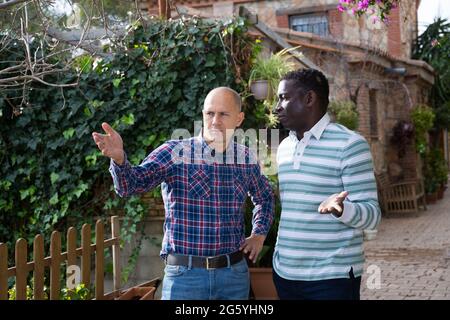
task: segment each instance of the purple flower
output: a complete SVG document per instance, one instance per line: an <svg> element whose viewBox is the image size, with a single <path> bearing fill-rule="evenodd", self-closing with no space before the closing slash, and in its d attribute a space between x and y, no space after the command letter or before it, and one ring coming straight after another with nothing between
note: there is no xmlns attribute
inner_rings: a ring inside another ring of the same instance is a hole
<svg viewBox="0 0 450 320"><path fill-rule="evenodd" d="M340 12L344 12L346 10L343 6L339 4L338 7L337 7Z"/></svg>

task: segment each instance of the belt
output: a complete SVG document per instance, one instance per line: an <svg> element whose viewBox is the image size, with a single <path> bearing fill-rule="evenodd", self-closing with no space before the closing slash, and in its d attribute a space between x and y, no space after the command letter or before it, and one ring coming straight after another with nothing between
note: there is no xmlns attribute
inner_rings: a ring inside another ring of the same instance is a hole
<svg viewBox="0 0 450 320"><path fill-rule="evenodd" d="M228 262L227 255L230 261L230 266L239 262L243 259L243 254L240 250L235 252L230 254L211 257L206 257L192 256L192 261L191 266L197 268L203 268L210 269L223 268L228 266ZM189 266L189 255L182 255L168 254L166 258L166 264L171 265L178 265Z"/></svg>

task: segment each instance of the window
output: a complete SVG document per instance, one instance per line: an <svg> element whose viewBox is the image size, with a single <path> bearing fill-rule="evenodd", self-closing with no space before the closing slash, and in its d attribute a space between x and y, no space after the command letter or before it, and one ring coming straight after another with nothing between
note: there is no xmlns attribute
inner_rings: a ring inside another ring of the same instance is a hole
<svg viewBox="0 0 450 320"><path fill-rule="evenodd" d="M328 20L326 14L304 14L302 15L295 15L290 17L290 25L291 29L297 31L313 33L322 36L328 36Z"/></svg>

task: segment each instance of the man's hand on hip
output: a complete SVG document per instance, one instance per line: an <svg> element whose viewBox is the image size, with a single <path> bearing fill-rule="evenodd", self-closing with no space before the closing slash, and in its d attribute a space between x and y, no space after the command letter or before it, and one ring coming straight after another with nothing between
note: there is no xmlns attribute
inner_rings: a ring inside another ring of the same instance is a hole
<svg viewBox="0 0 450 320"><path fill-rule="evenodd" d="M120 165L124 164L124 158L123 141L121 137L110 125L106 123L102 123L102 127L106 134L102 134L95 132L92 133L93 138L98 147L102 153L104 155L110 158Z"/></svg>
<svg viewBox="0 0 450 320"><path fill-rule="evenodd" d="M249 254L249 258L254 264L256 261L258 256L262 249L264 241L266 237L265 235L261 235L251 234L251 236L247 238L246 239L244 243L239 249L240 250L244 252L244 254L250 253Z"/></svg>

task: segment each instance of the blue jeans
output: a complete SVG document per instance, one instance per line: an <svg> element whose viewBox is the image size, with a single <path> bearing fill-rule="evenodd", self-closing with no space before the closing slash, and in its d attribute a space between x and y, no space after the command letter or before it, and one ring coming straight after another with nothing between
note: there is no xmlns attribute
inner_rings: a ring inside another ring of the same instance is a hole
<svg viewBox="0 0 450 320"><path fill-rule="evenodd" d="M349 273L349 278L345 278L311 281L304 281L288 280L281 277L273 270L273 278L280 300L360 300L360 289L361 277L354 277L352 268Z"/></svg>
<svg viewBox="0 0 450 320"><path fill-rule="evenodd" d="M195 268L188 266L166 265L162 288L162 300L244 300L248 299L250 282L248 268L246 258L241 261L227 267L215 269Z"/></svg>

